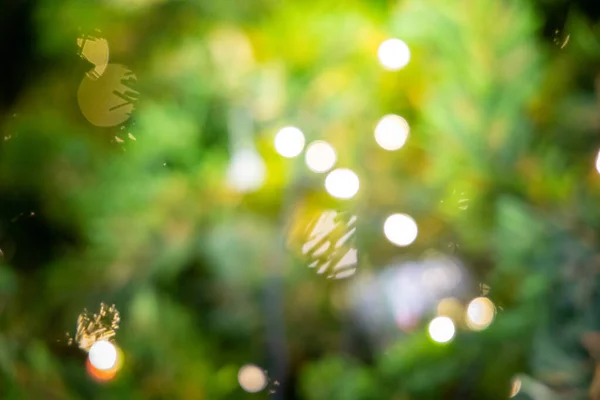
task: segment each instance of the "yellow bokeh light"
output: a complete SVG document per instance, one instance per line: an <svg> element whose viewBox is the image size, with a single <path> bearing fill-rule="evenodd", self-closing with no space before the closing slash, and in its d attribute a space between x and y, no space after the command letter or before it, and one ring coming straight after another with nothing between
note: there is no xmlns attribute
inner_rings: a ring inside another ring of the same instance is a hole
<svg viewBox="0 0 600 400"><path fill-rule="evenodd" d="M600 149L597 155L595 164L597 172L600 173Z"/></svg>
<svg viewBox="0 0 600 400"><path fill-rule="evenodd" d="M87 75L91 79L96 79L103 74L107 67L109 60L109 45L107 40L103 38L99 38L87 35L83 35L77 39L77 44L79 48L79 55L95 66Z"/></svg>
<svg viewBox="0 0 600 400"><path fill-rule="evenodd" d="M283 128L278 131L275 137L275 149L282 157L291 158L298 156L304 148L305 142L305 137L301 130L295 127L288 126Z"/></svg>
<svg viewBox="0 0 600 400"><path fill-rule="evenodd" d="M467 307L467 313L466 317L467 323L470 329L478 331L486 329L492 322L495 316L495 307L493 302L488 297L479 297L472 300Z"/></svg>
<svg viewBox="0 0 600 400"><path fill-rule="evenodd" d="M238 377L238 381L243 390L250 393L256 393L262 391L267 385L268 380L266 375L264 371L256 365L249 364L244 366L239 370Z"/></svg>
<svg viewBox="0 0 600 400"><path fill-rule="evenodd" d="M337 160L337 155L334 148L328 143L324 141L315 141L308 145L305 156L305 160L308 168L315 172L320 173L330 170L335 164Z"/></svg>
<svg viewBox="0 0 600 400"><path fill-rule="evenodd" d="M107 382L115 378L118 372L122 367L124 358L123 353L120 348L115 345L114 347L116 351L116 358L114 363L111 361L112 366L107 369L100 369L93 365L89 356L86 361L86 369L91 378L100 383Z"/></svg>
<svg viewBox="0 0 600 400"><path fill-rule="evenodd" d="M390 242L398 246L403 247L410 245L417 238L418 232L418 227L413 218L405 214L393 214L388 217L384 223L383 231L386 237Z"/></svg>
<svg viewBox="0 0 600 400"><path fill-rule="evenodd" d="M233 189L243 193L255 191L263 185L266 177L266 166L263 160L257 152L253 150L247 149L235 153L232 157L227 172L227 184Z"/></svg>
<svg viewBox="0 0 600 400"><path fill-rule="evenodd" d="M410 50L406 43L399 39L389 39L382 42L378 49L378 59L385 69L392 70L398 70L406 66L410 60Z"/></svg>
<svg viewBox="0 0 600 400"><path fill-rule="evenodd" d="M464 307L460 301L455 298L451 297L442 299L438 304L436 312L438 316L445 316L457 321L462 320L464 313Z"/></svg>
<svg viewBox="0 0 600 400"><path fill-rule="evenodd" d="M428 330L430 336L433 341L440 343L445 343L450 341L454 336L456 330L453 321L449 318L444 316L440 316L435 318L430 322Z"/></svg>
<svg viewBox="0 0 600 400"><path fill-rule="evenodd" d="M512 398L518 394L520 392L522 384L521 380L518 378L513 378L511 385L511 391L510 398Z"/></svg>
<svg viewBox="0 0 600 400"><path fill-rule="evenodd" d="M386 150L391 151L397 150L403 147L409 135L410 127L405 119L397 115L390 114L381 118L376 126L374 133L375 139L379 146Z"/></svg>
<svg viewBox="0 0 600 400"><path fill-rule="evenodd" d="M328 174L325 180L325 187L328 193L332 196L341 199L349 199L355 196L359 189L359 179L355 172L349 169L341 168L334 170Z"/></svg>
<svg viewBox="0 0 600 400"><path fill-rule="evenodd" d="M91 347L89 351L88 357L90 362L93 367L99 370L110 370L116 365L117 361L117 350L115 346L109 341L102 340L94 343Z"/></svg>

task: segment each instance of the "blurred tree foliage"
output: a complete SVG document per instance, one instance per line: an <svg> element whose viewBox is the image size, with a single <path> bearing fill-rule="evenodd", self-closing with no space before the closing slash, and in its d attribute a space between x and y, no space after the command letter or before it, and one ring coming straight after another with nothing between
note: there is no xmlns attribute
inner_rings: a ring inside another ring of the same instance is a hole
<svg viewBox="0 0 600 400"><path fill-rule="evenodd" d="M324 400L413 399L507 399L511 378L522 373L536 377L567 399L585 398L592 372L589 357L578 341L583 332L600 329L597 286L600 178L594 168L600 125L597 94L600 42L594 2L481 0L321 1L96 0L14 0L0 4L1 79L0 118L0 394L6 399L224 399L261 398ZM476 282L485 282L500 311L494 324L486 332L460 332L451 344L440 346L427 339L425 318L411 335L399 334L386 346L373 346L347 306L348 287L363 275L375 274L398 256L417 260L428 249L452 253L463 261ZM343 280L328 280L311 269L288 237L289 227L309 225L310 211L332 208L358 215L356 275ZM110 63L128 67L136 110L114 126L97 127L80 110L79 83L98 65L81 56L77 38L106 38ZM77 316L86 308L95 312L101 302L116 305L122 316L116 339L126 358L116 380L100 385L86 375L84 352L67 344L65 332L74 333ZM305 169L302 157L290 161L277 155L272 145L275 132L283 125L300 126L309 140L326 139L338 150L338 165L356 170L362 182L359 194L351 201L333 201L323 190L323 177ZM232 154L254 147L266 163L267 179L259 190L244 195L228 187L226 176ZM399 113L409 121L412 134L401 152L383 152L374 142L372 132L378 118L387 113ZM409 212L419 224L419 237L412 246L400 250L386 242L380 224L392 212ZM399 37L411 46L411 63L399 72L384 71L377 61L377 46L388 37ZM271 382L262 394L246 394L236 381L239 367L250 362L266 368ZM469 208L459 207L456 192L468 197Z"/></svg>

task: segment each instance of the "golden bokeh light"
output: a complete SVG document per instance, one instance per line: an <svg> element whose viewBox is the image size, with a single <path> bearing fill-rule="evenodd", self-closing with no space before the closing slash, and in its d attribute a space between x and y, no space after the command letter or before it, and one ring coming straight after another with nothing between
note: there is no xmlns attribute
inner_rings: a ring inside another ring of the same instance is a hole
<svg viewBox="0 0 600 400"><path fill-rule="evenodd" d="M344 199L349 199L355 196L358 192L360 184L359 179L355 172L349 169L342 168L331 171L325 179L325 187L328 193L335 198Z"/></svg>
<svg viewBox="0 0 600 400"><path fill-rule="evenodd" d="M430 323L428 329L429 334L432 340L439 343L444 343L448 342L453 339L456 331L455 326L453 322L450 318L444 316L440 316L433 319Z"/></svg>
<svg viewBox="0 0 600 400"><path fill-rule="evenodd" d="M90 356L89 355L86 361L86 369L90 377L96 381L101 383L110 381L115 378L119 370L122 368L124 359L123 353L119 347L115 345L113 345L116 351L116 357L114 363L111 362L112 366L106 369L102 369L95 366Z"/></svg>
<svg viewBox="0 0 600 400"><path fill-rule="evenodd" d="M337 160L337 155L335 149L328 143L324 141L314 141L308 145L305 156L305 161L309 169L318 173L322 173L331 169L335 164Z"/></svg>
<svg viewBox="0 0 600 400"><path fill-rule="evenodd" d="M393 214L388 217L384 223L383 231L386 237L389 241L397 246L405 247L411 244L416 240L418 233L418 227L414 219L408 215L404 214Z"/></svg>
<svg viewBox="0 0 600 400"><path fill-rule="evenodd" d="M510 398L512 398L518 394L520 392L522 384L521 380L517 377L514 377L511 383L511 389Z"/></svg>
<svg viewBox="0 0 600 400"><path fill-rule="evenodd" d="M483 330L490 326L495 316L496 311L494 303L488 297L479 297L472 300L467 307L466 320L470 329L477 331Z"/></svg>
<svg viewBox="0 0 600 400"><path fill-rule="evenodd" d="M119 327L120 321L120 314L114 304L110 307L101 302L99 313L90 314L86 309L78 316L75 341L81 350L89 351L94 343L100 341L113 340Z"/></svg>
<svg viewBox="0 0 600 400"><path fill-rule="evenodd" d="M301 130L295 127L289 126L283 128L278 131L275 137L275 149L282 157L291 158L298 156L303 151L305 143L305 137Z"/></svg>
<svg viewBox="0 0 600 400"><path fill-rule="evenodd" d="M410 50L406 43L399 39L393 38L383 41L378 49L378 57L380 62L385 69L395 71L393 70L398 70L406 66L410 60Z"/></svg>
<svg viewBox="0 0 600 400"><path fill-rule="evenodd" d="M596 159L595 166L598 173L600 173L600 151L599 149Z"/></svg>
<svg viewBox="0 0 600 400"><path fill-rule="evenodd" d="M233 189L243 193L255 191L263 185L266 175L266 166L263 160L257 152L253 150L247 149L238 152L234 154L230 162L227 172L227 184Z"/></svg>
<svg viewBox="0 0 600 400"><path fill-rule="evenodd" d="M407 140L409 135L410 127L405 119L397 115L389 114L382 117L376 125L374 133L375 139L379 146L386 150L391 151L398 150L403 147Z"/></svg>
<svg viewBox="0 0 600 400"><path fill-rule="evenodd" d="M91 124L101 127L109 127L118 125L126 121L131 115L135 107L139 94L133 87L136 81L135 75L127 68L121 65L115 64L108 64L103 74L96 79L92 79L88 76L84 77L79 87L78 94L78 102L82 113Z"/></svg>
<svg viewBox="0 0 600 400"><path fill-rule="evenodd" d="M457 298L451 297L449 298L445 298L440 301L437 306L437 316L445 316L450 318L454 321L460 321L463 319L464 311L464 306Z"/></svg>
<svg viewBox="0 0 600 400"><path fill-rule="evenodd" d="M102 340L94 343L91 347L89 351L88 357L91 364L94 368L101 370L107 370L111 369L116 365L117 359L117 351L115 346L109 341Z"/></svg>
<svg viewBox="0 0 600 400"><path fill-rule="evenodd" d="M88 78L94 80L99 78L105 71L109 62L109 45L106 39L88 35L83 35L77 39L77 44L79 48L78 54L95 66L91 71L87 73Z"/></svg>
<svg viewBox="0 0 600 400"><path fill-rule="evenodd" d="M267 386L268 380L265 371L255 365L249 364L240 368L238 375L238 381L243 390L250 393L256 393L261 391Z"/></svg>

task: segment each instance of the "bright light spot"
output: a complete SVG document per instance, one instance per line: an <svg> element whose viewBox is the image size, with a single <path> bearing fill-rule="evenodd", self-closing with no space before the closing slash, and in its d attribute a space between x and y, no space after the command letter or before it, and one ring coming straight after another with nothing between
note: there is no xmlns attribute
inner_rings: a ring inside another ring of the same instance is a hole
<svg viewBox="0 0 600 400"><path fill-rule="evenodd" d="M90 348L88 357L90 362L93 367L99 370L108 370L112 368L116 365L117 357L117 351L114 345L107 341L102 340L94 343Z"/></svg>
<svg viewBox="0 0 600 400"><path fill-rule="evenodd" d="M304 135L301 130L295 127L284 127L278 131L275 137L275 147L277 152L282 156L288 158L292 158L298 156L303 150L305 143Z"/></svg>
<svg viewBox="0 0 600 400"><path fill-rule="evenodd" d="M116 361L112 367L108 369L99 369L94 366L91 362L89 356L86 362L86 369L91 378L100 383L107 382L115 378L118 372L123 365L124 358L123 353L119 347L115 346L117 352L117 356Z"/></svg>
<svg viewBox="0 0 600 400"><path fill-rule="evenodd" d="M599 151L597 156L596 159L596 170L597 170L599 174L600 172L600 151Z"/></svg>
<svg viewBox="0 0 600 400"><path fill-rule="evenodd" d="M247 149L238 152L233 155L227 173L227 182L230 187L241 192L249 192L254 191L261 187L264 182L266 174L266 167L262 157L253 150Z"/></svg>
<svg viewBox="0 0 600 400"><path fill-rule="evenodd" d="M88 77L95 80L104 73L109 61L109 45L107 40L103 38L95 37L91 35L83 35L77 39L77 44L79 48L79 52L80 56L88 61L95 66L91 71L87 73Z"/></svg>
<svg viewBox="0 0 600 400"><path fill-rule="evenodd" d="M359 189L359 178L352 170L343 168L334 170L328 174L325 180L325 187L327 191L331 196L342 199L348 199L354 197L357 193Z"/></svg>
<svg viewBox="0 0 600 400"><path fill-rule="evenodd" d="M467 323L470 329L479 331L486 329L493 321L495 314L495 307L492 301L486 297L478 297L471 301L467 308Z"/></svg>
<svg viewBox="0 0 600 400"><path fill-rule="evenodd" d="M315 141L308 145L305 156L305 160L308 167L313 171L319 173L325 172L331 169L335 164L337 159L337 155L333 147L329 143L322 141Z"/></svg>
<svg viewBox="0 0 600 400"><path fill-rule="evenodd" d="M386 150L391 151L397 150L403 147L408 137L410 129L406 120L398 115L390 114L381 118L376 126L374 134L375 134L375 139L379 146Z"/></svg>
<svg viewBox="0 0 600 400"><path fill-rule="evenodd" d="M455 333L455 327L453 322L450 318L443 316L437 317L432 320L429 325L429 334L431 338L435 341L439 343L445 343L449 341L454 337Z"/></svg>
<svg viewBox="0 0 600 400"><path fill-rule="evenodd" d="M417 238L418 232L418 228L416 223L413 218L405 214L393 214L387 218L384 224L384 233L387 239L392 243L398 246L404 247L410 245Z"/></svg>
<svg viewBox="0 0 600 400"><path fill-rule="evenodd" d="M511 398L517 395L520 391L522 384L520 379L518 378L513 378L512 383L510 398Z"/></svg>
<svg viewBox="0 0 600 400"><path fill-rule="evenodd" d="M243 390L247 392L254 393L259 392L265 388L267 384L267 378L265 373L262 369L255 365L248 364L242 367L239 371L238 375L238 379L239 383Z"/></svg>
<svg viewBox="0 0 600 400"><path fill-rule="evenodd" d="M388 39L381 43L378 49L378 57L382 65L389 70L398 70L406 66L410 59L410 50L406 43L399 39Z"/></svg>

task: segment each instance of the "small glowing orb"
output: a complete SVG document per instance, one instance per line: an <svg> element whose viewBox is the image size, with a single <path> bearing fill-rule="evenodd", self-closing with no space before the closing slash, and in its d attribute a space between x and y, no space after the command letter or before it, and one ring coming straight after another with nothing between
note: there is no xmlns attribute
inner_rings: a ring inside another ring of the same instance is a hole
<svg viewBox="0 0 600 400"><path fill-rule="evenodd" d="M112 368L116 365L117 359L117 350L115 346L111 343L107 341L102 340L94 343L90 348L88 357L90 362L93 367L99 370L108 370Z"/></svg>
<svg viewBox="0 0 600 400"><path fill-rule="evenodd" d="M291 158L298 156L304 148L305 142L305 137L301 130L295 127L288 126L290 127L285 127L279 130L275 137L275 149L282 157Z"/></svg>
<svg viewBox="0 0 600 400"><path fill-rule="evenodd" d="M349 199L355 196L359 189L359 178L352 170L341 168L332 171L328 174L325 180L325 187L327 191L331 196L342 199Z"/></svg>
<svg viewBox="0 0 600 400"><path fill-rule="evenodd" d="M89 356L86 362L86 369L90 377L94 380L100 383L108 382L115 378L118 372L123 365L123 353L119 347L115 346L117 351L117 358L115 363L112 368L103 370L97 368L91 364Z"/></svg>
<svg viewBox="0 0 600 400"><path fill-rule="evenodd" d="M595 162L596 169L598 172L599 174L600 172L600 151L599 151L596 158L596 164Z"/></svg>
<svg viewBox="0 0 600 400"><path fill-rule="evenodd" d="M455 333L455 327L453 322L450 318L443 316L434 318L430 323L428 331L431 338L436 342L441 343L445 343L450 341L454 337Z"/></svg>
<svg viewBox="0 0 600 400"><path fill-rule="evenodd" d="M478 331L486 329L493 321L495 314L495 307L492 301L486 297L478 297L471 301L467 308L467 323L470 329Z"/></svg>
<svg viewBox="0 0 600 400"><path fill-rule="evenodd" d="M387 239L392 243L398 246L403 247L410 245L417 238L418 232L418 228L416 223L413 218L405 214L393 214L388 217L384 223L384 233Z"/></svg>
<svg viewBox="0 0 600 400"><path fill-rule="evenodd" d="M242 192L249 192L254 191L260 188L264 182L266 174L266 167L262 157L253 150L247 149L238 152L234 154L229 165L227 173L227 182L229 186L235 190Z"/></svg>
<svg viewBox="0 0 600 400"><path fill-rule="evenodd" d="M238 381L243 390L250 393L254 393L262 391L267 385L267 378L265 373L262 369L255 365L248 364L243 366L239 371L238 376Z"/></svg>
<svg viewBox="0 0 600 400"><path fill-rule="evenodd" d="M516 377L512 379L511 388L510 398L511 398L517 395L520 391L522 384L520 379Z"/></svg>
<svg viewBox="0 0 600 400"><path fill-rule="evenodd" d="M464 307L458 299L452 297L443 299L438 303L437 310L437 316L444 316L452 318L454 320L459 320L463 318L464 312Z"/></svg>
<svg viewBox="0 0 600 400"><path fill-rule="evenodd" d="M386 150L391 151L397 150L403 147L408 137L410 128L406 120L398 115L389 114L381 118L376 126L374 133L375 139L379 146Z"/></svg>
<svg viewBox="0 0 600 400"><path fill-rule="evenodd" d="M398 70L406 66L410 59L410 50L406 43L399 39L388 39L381 43L378 49L378 59L385 69L392 70Z"/></svg>
<svg viewBox="0 0 600 400"><path fill-rule="evenodd" d="M334 148L328 143L324 141L314 141L307 148L305 156L305 160L308 168L317 173L322 173L331 169L335 164L337 159L337 155Z"/></svg>

